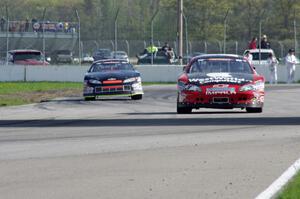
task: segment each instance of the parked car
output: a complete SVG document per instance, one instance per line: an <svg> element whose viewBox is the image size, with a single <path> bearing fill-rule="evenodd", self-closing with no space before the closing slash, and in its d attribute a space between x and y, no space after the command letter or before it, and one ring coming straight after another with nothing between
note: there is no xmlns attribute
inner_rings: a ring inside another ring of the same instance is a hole
<svg viewBox="0 0 300 199"><path fill-rule="evenodd" d="M154 55L153 56L153 64L175 64L178 60L176 58L175 52L173 52L173 54L174 56L170 58L163 49L159 47L158 50L158 52ZM137 56L138 60L137 64L151 64L152 58L152 57L151 53L141 53L141 54Z"/></svg>
<svg viewBox="0 0 300 199"><path fill-rule="evenodd" d="M86 100L93 100L107 96L127 96L134 100L138 100L142 99L143 91L140 73L134 69L132 65L126 61L118 59L109 59L105 60L95 61L85 75L84 80L84 84L83 95Z"/></svg>
<svg viewBox="0 0 300 199"><path fill-rule="evenodd" d="M42 52L37 50L31 50L26 49L22 50L13 50L8 52L8 61L10 64L25 65L48 65L50 64L46 61Z"/></svg>
<svg viewBox="0 0 300 199"><path fill-rule="evenodd" d="M94 58L88 54L84 54L82 58L81 63L86 64L90 64L94 62Z"/></svg>
<svg viewBox="0 0 300 199"><path fill-rule="evenodd" d="M252 56L252 63L255 67L256 66L260 64L262 65L266 65L268 64L267 62L269 55L269 54L273 54L274 57L276 57L274 51L271 49L249 49L251 50L246 50L244 53L245 55L246 51L249 51Z"/></svg>
<svg viewBox="0 0 300 199"><path fill-rule="evenodd" d="M262 112L264 103L264 88L265 80L263 76L259 75L249 63L247 59L237 55L219 54L209 54L195 57L191 61L184 69L183 73L179 76L178 81L177 114L184 114L191 113L192 109L207 108L234 109L235 108L246 109L247 112L254 113L258 113Z"/></svg>
<svg viewBox="0 0 300 199"><path fill-rule="evenodd" d="M128 63L129 61L129 59L127 53L123 51L112 51L111 54L112 58L117 59L122 59L127 61Z"/></svg>
<svg viewBox="0 0 300 199"><path fill-rule="evenodd" d="M73 53L69 50L57 50L52 53L51 61L56 64L69 64L73 63Z"/></svg>
<svg viewBox="0 0 300 199"><path fill-rule="evenodd" d="M98 50L94 52L93 57L94 61L96 61L106 59L110 59L112 58L111 54L111 50L109 49L98 49Z"/></svg>

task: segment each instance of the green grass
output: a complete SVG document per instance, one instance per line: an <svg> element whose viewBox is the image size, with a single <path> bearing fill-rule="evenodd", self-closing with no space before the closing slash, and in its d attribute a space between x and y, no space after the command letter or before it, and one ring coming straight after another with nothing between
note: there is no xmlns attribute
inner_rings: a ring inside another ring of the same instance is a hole
<svg viewBox="0 0 300 199"><path fill-rule="evenodd" d="M284 187L283 191L278 195L277 199L300 199L300 172L286 185L288 186Z"/></svg>
<svg viewBox="0 0 300 199"><path fill-rule="evenodd" d="M83 83L63 82L1 82L0 85L0 95L3 94L12 94L20 92L40 92L52 90L60 90L73 88L74 89L83 87Z"/></svg>
<svg viewBox="0 0 300 199"><path fill-rule="evenodd" d="M57 97L61 97L73 95L80 95L82 91L82 87L83 87L82 83L62 82L0 82L0 106L6 106L19 105L39 102L43 100L47 100L52 99Z"/></svg>
<svg viewBox="0 0 300 199"><path fill-rule="evenodd" d="M26 104L35 103L59 97L82 96L83 83L65 82L0 82L0 107L3 106L21 105ZM175 82L158 83L152 82L143 82L143 86L154 85L175 85Z"/></svg>

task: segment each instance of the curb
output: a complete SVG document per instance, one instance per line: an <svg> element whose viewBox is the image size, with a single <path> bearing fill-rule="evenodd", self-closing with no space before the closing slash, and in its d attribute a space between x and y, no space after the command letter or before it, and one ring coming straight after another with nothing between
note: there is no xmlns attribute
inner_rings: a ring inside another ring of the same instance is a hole
<svg viewBox="0 0 300 199"><path fill-rule="evenodd" d="M280 177L271 184L268 188L258 195L255 199L270 199L277 195L285 185L300 171L300 159L298 159L295 163L288 168Z"/></svg>

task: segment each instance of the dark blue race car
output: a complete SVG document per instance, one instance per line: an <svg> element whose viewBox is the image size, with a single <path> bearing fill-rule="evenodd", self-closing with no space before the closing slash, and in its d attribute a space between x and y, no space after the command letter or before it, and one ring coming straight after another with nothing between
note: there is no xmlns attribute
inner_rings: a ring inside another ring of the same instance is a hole
<svg viewBox="0 0 300 199"><path fill-rule="evenodd" d="M107 96L127 96L134 100L138 100L142 99L143 93L141 78L139 72L135 70L131 64L124 60L114 59L107 60L102 60L94 62L86 74L84 78L84 86L83 95L86 100L93 100L101 98Z"/></svg>

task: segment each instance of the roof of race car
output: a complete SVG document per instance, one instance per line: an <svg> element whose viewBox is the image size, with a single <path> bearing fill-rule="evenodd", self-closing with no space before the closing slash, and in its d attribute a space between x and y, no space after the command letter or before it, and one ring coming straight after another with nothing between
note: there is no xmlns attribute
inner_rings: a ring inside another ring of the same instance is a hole
<svg viewBox="0 0 300 199"><path fill-rule="evenodd" d="M201 55L194 57L195 59L204 58L202 59L215 58L228 58L239 59L243 59L243 56L232 54L205 54Z"/></svg>
<svg viewBox="0 0 300 199"><path fill-rule="evenodd" d="M102 60L98 60L93 62L93 64L98 63L108 64L111 63L124 63L125 64L130 63L125 59L104 59Z"/></svg>

